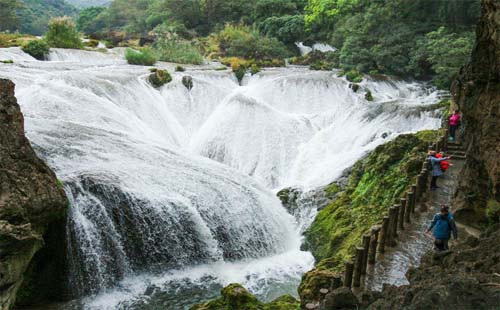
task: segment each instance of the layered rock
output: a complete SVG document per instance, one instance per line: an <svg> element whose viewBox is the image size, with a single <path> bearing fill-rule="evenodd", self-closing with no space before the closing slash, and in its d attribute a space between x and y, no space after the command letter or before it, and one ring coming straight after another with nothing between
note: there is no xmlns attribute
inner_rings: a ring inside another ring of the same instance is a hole
<svg viewBox="0 0 500 310"><path fill-rule="evenodd" d="M27 288L38 282L40 276L46 276L50 269L51 278L45 278L47 286L36 288L38 292L25 292L25 301L33 296L53 287L49 281L53 281L57 272L52 265L58 261L53 258L62 253L54 242L64 240L64 233L60 230L64 225L64 218L68 204L66 196L55 175L43 161L37 157L24 133L24 119L14 94L14 85L10 80L0 79L0 310L10 309L15 302L17 292L26 277L25 286ZM40 251L44 246L57 252L51 253ZM36 272L37 276L27 275L27 271ZM48 236L55 236L55 239Z"/></svg>
<svg viewBox="0 0 500 310"><path fill-rule="evenodd" d="M500 172L499 168L500 134L500 0L483 0L483 13L477 27L477 40L472 54L470 63L462 69L457 80L453 83L452 90L454 101L463 114L463 124L465 131L464 141L467 151L467 159L464 173L455 198L454 204L457 220L471 225L481 226L489 221L499 221L500 211Z"/></svg>

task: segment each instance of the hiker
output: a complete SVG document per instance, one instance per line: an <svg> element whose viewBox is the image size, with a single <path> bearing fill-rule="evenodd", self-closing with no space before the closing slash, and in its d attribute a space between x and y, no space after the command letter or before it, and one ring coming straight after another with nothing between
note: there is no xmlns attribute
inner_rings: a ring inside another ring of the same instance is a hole
<svg viewBox="0 0 500 310"><path fill-rule="evenodd" d="M445 251L449 249L448 242L450 238L452 233L455 240L458 238L458 234L456 224L454 220L453 216L449 211L448 205L441 205L440 212L435 215L431 223L426 232L428 235L432 229L434 229L433 233L435 240L435 248L440 251Z"/></svg>
<svg viewBox="0 0 500 310"><path fill-rule="evenodd" d="M432 192L433 191L440 187L437 186L437 178L443 175L443 171L441 167L441 162L444 161L451 159L451 156L447 157L438 158L437 155L436 151L430 151L429 154L429 160L431 164L431 174L432 176L430 188Z"/></svg>
<svg viewBox="0 0 500 310"><path fill-rule="evenodd" d="M459 127L461 123L461 116L459 112L460 111L455 110L451 116L449 118L449 132L450 136L449 139L450 141L454 141L457 127Z"/></svg>
<svg viewBox="0 0 500 310"><path fill-rule="evenodd" d="M441 170L445 173L447 169L451 166L453 166L454 165L449 162L450 161L444 160L440 162ZM436 154L437 159L438 158L442 158L445 157L444 154L444 152L440 152Z"/></svg>

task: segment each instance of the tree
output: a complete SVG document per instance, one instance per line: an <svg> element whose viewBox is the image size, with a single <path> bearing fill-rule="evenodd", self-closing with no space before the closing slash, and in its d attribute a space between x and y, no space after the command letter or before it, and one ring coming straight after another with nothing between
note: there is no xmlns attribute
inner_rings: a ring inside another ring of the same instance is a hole
<svg viewBox="0 0 500 310"><path fill-rule="evenodd" d="M303 15L286 15L284 16L272 17L266 18L263 22L259 24L259 30L265 35L274 37L286 44L290 46L299 41L303 41L305 34L305 24Z"/></svg>
<svg viewBox="0 0 500 310"><path fill-rule="evenodd" d="M51 19L48 26L48 30L45 35L46 42L52 47L63 48L82 48L82 44L79 33L77 31L74 23L71 18L67 17L59 17Z"/></svg>
<svg viewBox="0 0 500 310"><path fill-rule="evenodd" d="M103 7L89 7L80 11L77 21L77 30L81 31L88 34L97 32L103 28L104 24L102 20L98 19L98 16L106 9Z"/></svg>
<svg viewBox="0 0 500 310"><path fill-rule="evenodd" d="M9 30L11 31L17 29L19 25L19 18L15 12L22 7L20 0L0 0L0 31L4 31Z"/></svg>

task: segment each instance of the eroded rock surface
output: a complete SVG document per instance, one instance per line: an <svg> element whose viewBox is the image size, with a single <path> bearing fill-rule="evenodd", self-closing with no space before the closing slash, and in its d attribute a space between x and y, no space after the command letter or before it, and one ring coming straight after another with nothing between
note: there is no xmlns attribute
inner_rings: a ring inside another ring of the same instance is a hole
<svg viewBox="0 0 500 310"><path fill-rule="evenodd" d="M44 245L52 246L47 238L56 223L64 225L64 218L68 204L66 196L55 175L43 161L37 157L24 133L24 119L14 94L14 84L10 80L0 79L0 309L5 310L11 308L28 269L38 271L43 274L53 257L39 260L42 266L33 263L33 259ZM25 291L25 297L29 298L34 294ZM40 292L46 289L40 287L36 289ZM30 283L38 280L29 278ZM59 238L64 239L58 231ZM52 287L49 283L46 287Z"/></svg>

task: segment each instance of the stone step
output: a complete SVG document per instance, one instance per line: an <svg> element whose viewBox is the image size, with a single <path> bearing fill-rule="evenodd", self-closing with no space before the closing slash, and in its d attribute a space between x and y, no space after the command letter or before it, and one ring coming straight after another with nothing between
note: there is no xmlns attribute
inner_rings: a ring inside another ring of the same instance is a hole
<svg viewBox="0 0 500 310"><path fill-rule="evenodd" d="M464 155L457 155L451 154L452 158L452 160L465 160L466 158L466 156Z"/></svg>

